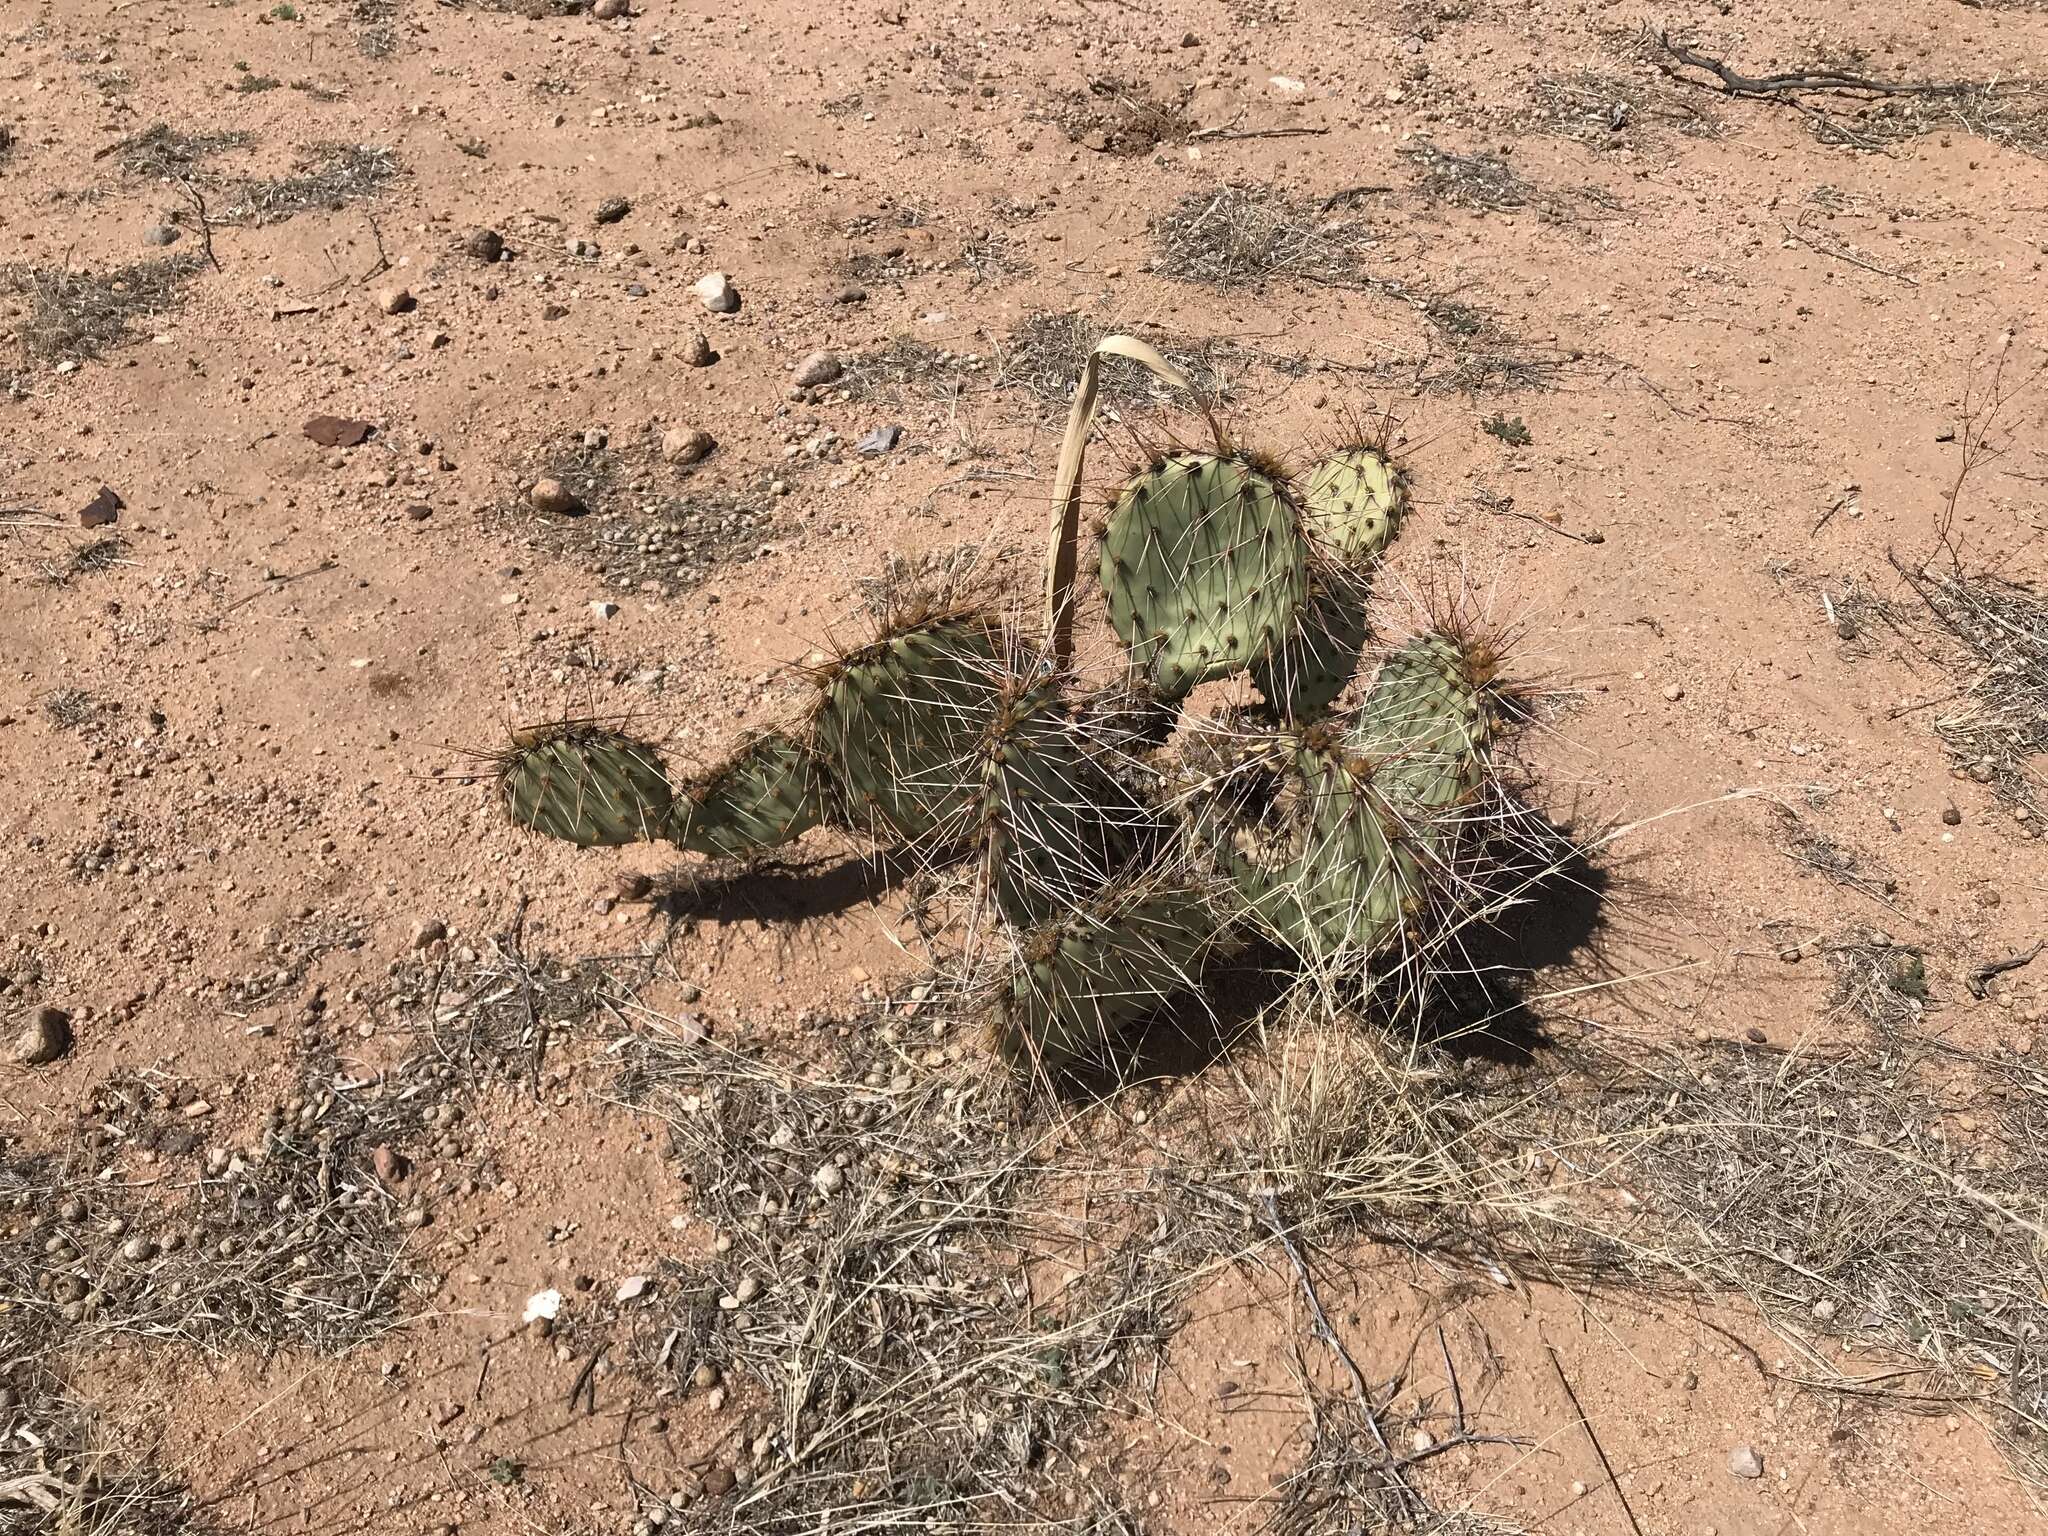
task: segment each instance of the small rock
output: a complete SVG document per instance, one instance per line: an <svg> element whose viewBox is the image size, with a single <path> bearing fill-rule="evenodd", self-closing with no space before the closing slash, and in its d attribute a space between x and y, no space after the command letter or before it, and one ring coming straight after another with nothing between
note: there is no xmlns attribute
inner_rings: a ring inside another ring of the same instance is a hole
<svg viewBox="0 0 2048 1536"><path fill-rule="evenodd" d="M572 237L566 241L565 248L568 255L575 258L596 259L602 254L602 248L598 243L581 237Z"/></svg>
<svg viewBox="0 0 2048 1536"><path fill-rule="evenodd" d="M620 1302L629 1302L637 1299L646 1293L651 1283L651 1278L646 1275L634 1275L627 1278L620 1283L615 1293L615 1299Z"/></svg>
<svg viewBox="0 0 2048 1536"><path fill-rule="evenodd" d="M413 925L410 937L410 947L415 950L422 949L435 942L443 940L448 936L445 922L439 919L421 919Z"/></svg>
<svg viewBox="0 0 2048 1536"><path fill-rule="evenodd" d="M157 1246L153 1240L142 1236L136 1236L128 1240L121 1249L123 1258L131 1262L146 1262L156 1256Z"/></svg>
<svg viewBox="0 0 2048 1536"><path fill-rule="evenodd" d="M693 332L684 342L679 350L681 360L687 367L706 367L716 361L716 356L706 336L700 332Z"/></svg>
<svg viewBox="0 0 2048 1536"><path fill-rule="evenodd" d="M110 487L103 485L79 512L80 527L95 528L111 525L118 520L118 515L125 505L123 499Z"/></svg>
<svg viewBox="0 0 2048 1536"><path fill-rule="evenodd" d="M733 1294L739 1303L744 1305L758 1298L762 1288L760 1280L756 1276L749 1275L742 1278L738 1283Z"/></svg>
<svg viewBox="0 0 2048 1536"><path fill-rule="evenodd" d="M1960 825L1963 819L1959 808L1952 805L1945 808L1941 814L1941 820L1946 825L1953 826Z"/></svg>
<svg viewBox="0 0 2048 1536"><path fill-rule="evenodd" d="M414 521L424 521L432 517L433 509L430 504L422 503L411 503L405 509L405 514L408 519Z"/></svg>
<svg viewBox="0 0 2048 1536"><path fill-rule="evenodd" d="M550 477L543 477L535 481L528 493L529 502L540 512L552 514L569 514L581 510L581 500L557 479Z"/></svg>
<svg viewBox="0 0 2048 1536"><path fill-rule="evenodd" d="M1412 1453L1418 1455L1428 1452L1433 1448L1436 1442L1428 1430L1418 1427L1411 1436L1411 1445Z"/></svg>
<svg viewBox="0 0 2048 1536"><path fill-rule="evenodd" d="M691 291L710 312L723 314L736 313L741 306L740 296L724 272L713 272L705 275L692 285Z"/></svg>
<svg viewBox="0 0 2048 1536"><path fill-rule="evenodd" d="M416 301L410 291L402 287L387 287L379 290L376 296L376 302L380 310L387 315L398 315L409 311L415 307Z"/></svg>
<svg viewBox="0 0 2048 1536"><path fill-rule="evenodd" d="M302 433L318 446L331 448L356 446L368 439L375 429L370 422L324 414L309 418L302 426Z"/></svg>
<svg viewBox="0 0 2048 1536"><path fill-rule="evenodd" d="M1185 31L1181 40L1180 47L1189 49L1201 46L1199 35L1192 31Z"/></svg>
<svg viewBox="0 0 2048 1536"><path fill-rule="evenodd" d="M735 1475L731 1469L723 1466L714 1466L703 1473L701 1481L705 1494L712 1497L719 1497L731 1492L735 1485Z"/></svg>
<svg viewBox="0 0 2048 1536"><path fill-rule="evenodd" d="M812 1177L812 1182L821 1194L831 1195L843 1188L845 1181L844 1171L837 1163L827 1162L819 1167Z"/></svg>
<svg viewBox="0 0 2048 1536"><path fill-rule="evenodd" d="M1685 691L1681 684L1673 683L1665 686L1662 690L1662 697L1667 701L1676 702L1684 697Z"/></svg>
<svg viewBox="0 0 2048 1536"><path fill-rule="evenodd" d="M840 378L843 372L843 367L839 359L830 351L818 350L810 353L798 363L793 380L800 387L808 388L829 384Z"/></svg>
<svg viewBox="0 0 2048 1536"><path fill-rule="evenodd" d="M1728 1470L1733 1476L1748 1480L1760 1479L1764 1471L1762 1457L1752 1446L1738 1445L1731 1450L1728 1459Z"/></svg>
<svg viewBox="0 0 2048 1536"><path fill-rule="evenodd" d="M865 289L859 286L850 284L837 289L832 296L833 303L844 305L863 303L867 297Z"/></svg>
<svg viewBox="0 0 2048 1536"><path fill-rule="evenodd" d="M661 451L665 460L673 464L691 464L703 460L716 446L715 440L707 431L678 427L667 430L662 438Z"/></svg>
<svg viewBox="0 0 2048 1536"><path fill-rule="evenodd" d="M372 1155L372 1166L379 1180L387 1184L402 1181L408 1176L410 1170L408 1159L385 1143L379 1143L374 1149Z"/></svg>
<svg viewBox="0 0 2048 1536"><path fill-rule="evenodd" d="M466 254L485 263L496 263L503 259L505 248L503 237L494 229L479 226L470 230L464 237L463 248Z"/></svg>
<svg viewBox="0 0 2048 1536"><path fill-rule="evenodd" d="M589 605L594 616L601 621L613 618L620 610L617 604L604 600L595 600Z"/></svg>
<svg viewBox="0 0 2048 1536"><path fill-rule="evenodd" d="M145 245L156 247L166 247L175 243L181 236L181 231L175 226L166 224L149 227L143 231L142 240Z"/></svg>
<svg viewBox="0 0 2048 1536"><path fill-rule="evenodd" d="M630 200L622 196L613 196L605 199L599 204L594 214L594 222L601 225L607 225L620 222L631 212L632 206Z"/></svg>
<svg viewBox="0 0 2048 1536"><path fill-rule="evenodd" d="M702 989L698 984L692 981L685 980L680 983L676 990L676 995L679 1001L686 1005L695 1003L702 998Z"/></svg>
<svg viewBox="0 0 2048 1536"><path fill-rule="evenodd" d="M74 1043L69 1014L60 1009L46 1006L37 1009L16 1038L11 1055L14 1061L21 1065L34 1067L53 1063L68 1053Z"/></svg>
<svg viewBox="0 0 2048 1536"><path fill-rule="evenodd" d="M863 456L877 456L889 453L896 447L901 437L902 429L899 425L890 424L874 428L856 443L856 452Z"/></svg>
<svg viewBox="0 0 2048 1536"><path fill-rule="evenodd" d="M593 18L600 20L609 20L627 16L630 12L630 0L595 0L592 10Z"/></svg>
<svg viewBox="0 0 2048 1536"><path fill-rule="evenodd" d="M708 1361L697 1364L692 1376L692 1385L703 1390L708 1390L718 1385L721 1379L721 1372L717 1365Z"/></svg>
<svg viewBox="0 0 2048 1536"><path fill-rule="evenodd" d="M642 872L632 871L620 876L618 883L618 899L627 902L636 902L646 899L652 890L654 881Z"/></svg>

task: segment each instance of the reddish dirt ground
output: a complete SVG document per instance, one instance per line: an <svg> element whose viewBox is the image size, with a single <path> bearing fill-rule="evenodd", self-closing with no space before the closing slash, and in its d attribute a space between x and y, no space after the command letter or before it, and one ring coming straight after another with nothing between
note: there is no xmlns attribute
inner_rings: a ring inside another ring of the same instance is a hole
<svg viewBox="0 0 2048 1536"><path fill-rule="evenodd" d="M795 707L802 659L847 630L861 576L964 540L1038 550L1064 405L1004 381L1018 327L1046 311L1249 349L1225 413L1283 448L1391 408L1417 499L1380 591L1457 588L1519 635L1518 663L1576 694L1529 748L1550 811L1580 829L1645 822L1611 846L1610 987L1555 1002L1557 1022L1791 1046L1838 1029L1822 964L1779 952L1858 922L1923 946L1949 1040L2037 1054L2048 964L1967 995L1964 972L2043 935L2048 889L2036 827L1950 767L1924 703L1954 685L1926 650L1882 625L1847 634L1828 610L1854 588L1912 602L1886 555L1925 559L1957 485L1960 421L2009 333L2014 378L2038 359L2048 162L1946 117L1920 135L1829 144L1801 110L1672 81L1632 47L1636 14L1589 6L1144 0L687 6L651 0L614 19L424 1L283 6L15 2L0 17L0 252L19 269L100 273L154 258L199 258L173 301L73 368L23 348L0 428L0 924L6 1034L42 1004L71 1012L70 1055L0 1081L1 1156L73 1146L94 1089L122 1072L182 1083L199 1141L166 1167L256 1140L316 1033L358 1077L389 1063L374 1007L399 963L481 948L523 900L525 942L554 957L662 952L643 1001L738 1039L780 1036L908 973L892 905L782 929L713 922L674 931L614 895L622 872L667 868L659 849L580 854L507 827L466 751L561 712L627 713L691 761ZM78 1353L71 1387L193 1489L220 1530L627 1531L637 1513L621 1465L655 1488L730 1456L738 1407L621 1418L608 1370L594 1416L566 1406L575 1358L520 1328L528 1294L592 1277L601 1292L695 1240L657 1128L603 1102L597 1047L572 1038L547 1063L542 1097L500 1085L470 1106L460 1156L414 1172L434 1207L410 1254L441 1281L416 1321L336 1359L119 1337ZM2040 1510L1977 1421L1803 1390L1753 1309L1479 1286L1415 1259L1367 1250L1331 1266L1325 1297L1375 1380L1418 1349L1411 1389L1443 1411L1435 1326L1444 1325L1474 1428L1525 1439L1434 1459L1436 1502L1550 1532L1952 1532L2036 1528ZM1172 1342L1156 1412L1116 1417L1112 1463L1146 1521L1168 1531L1252 1531L1303 1430L1295 1362L1331 1381L1287 1266L1217 1277ZM1885 78L2010 80L2048 60L2048 15L2035 8L1856 1L1827 9L1680 4L1648 18L1756 75L1833 59ZM1278 276L1217 290L1156 272L1155 221L1233 183L1331 205L1370 234L1350 286ZM1953 535L1971 568L2042 579L2048 392L2018 395L1954 503ZM694 496L714 521L609 580L578 527L527 510L534 475L608 455L610 506ZM271 223L236 216L245 179L283 177L319 143L388 148L397 176ZM1475 304L1545 368L1533 388L1418 388L1465 350L1412 296ZM1416 141L1498 155L1533 189L1521 207L1478 212L1426 195ZM1149 152L1060 113L1111 76L1179 109ZM1777 802L1897 881L1880 903L1789 862ZM156 123L245 141L161 175L127 173L108 148ZM1634 105L1589 127L1546 81L1626 81ZM329 927L349 932L252 1004L288 941ZM324 413L374 425L359 445L319 447L301 425ZM792 370L820 348L850 361L840 383L799 390ZM718 270L740 291L737 313L708 313L690 285ZM658 446L677 427L716 439L700 463L666 463ZM125 503L112 528L77 526L102 485ZM469 254L474 227L502 233L507 261ZM887 456L852 447L881 424L903 429ZM1738 1444L1762 1452L1763 1478L1728 1475ZM924 358L896 387L866 357ZM36 318L27 288L5 300L10 326ZM498 1456L527 1464L516 1487L486 1475Z"/></svg>

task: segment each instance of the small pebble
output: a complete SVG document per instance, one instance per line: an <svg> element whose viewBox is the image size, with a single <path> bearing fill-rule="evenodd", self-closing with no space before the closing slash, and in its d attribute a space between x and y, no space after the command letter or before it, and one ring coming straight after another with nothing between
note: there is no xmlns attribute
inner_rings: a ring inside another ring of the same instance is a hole
<svg viewBox="0 0 2048 1536"><path fill-rule="evenodd" d="M822 1194L831 1195L843 1188L845 1181L844 1171L836 1163L826 1162L813 1174L812 1183Z"/></svg>
<svg viewBox="0 0 2048 1536"><path fill-rule="evenodd" d="M692 285L691 291L709 312L722 314L736 313L741 306L740 296L724 272L711 272L703 276Z"/></svg>
<svg viewBox="0 0 2048 1536"><path fill-rule="evenodd" d="M60 1059L70 1051L73 1041L70 1015L59 1008L45 1006L35 1010L16 1038L11 1055L16 1064L33 1067L47 1065Z"/></svg>
<svg viewBox="0 0 2048 1536"><path fill-rule="evenodd" d="M433 943L447 937L446 923L439 919L421 919L413 925L410 937L410 947L416 950L424 948Z"/></svg>
<svg viewBox="0 0 2048 1536"><path fill-rule="evenodd" d="M1662 690L1662 697L1668 701L1675 702L1683 698L1685 691L1683 687L1675 682L1665 686Z"/></svg>
<svg viewBox="0 0 2048 1536"><path fill-rule="evenodd" d="M721 1371L717 1365L708 1361L697 1364L692 1376L692 1382L695 1387L706 1391L718 1385L721 1379Z"/></svg>
<svg viewBox="0 0 2048 1536"><path fill-rule="evenodd" d="M557 479L550 477L537 479L528 492L529 501L539 511L552 514L568 514L581 509L581 503L578 497Z"/></svg>
<svg viewBox="0 0 2048 1536"><path fill-rule="evenodd" d="M687 366L695 368L707 367L716 361L716 355L703 332L693 332L682 344L679 350L680 360Z"/></svg>
<svg viewBox="0 0 2048 1536"><path fill-rule="evenodd" d="M176 242L181 236L181 231L174 225L157 225L145 229L142 236L143 244L154 247L166 247Z"/></svg>
<svg viewBox="0 0 2048 1536"><path fill-rule="evenodd" d="M397 315L410 311L415 305L415 299L409 290L402 287L386 287L378 291L376 298L377 307L386 315Z"/></svg>
<svg viewBox="0 0 2048 1536"><path fill-rule="evenodd" d="M839 379L844 371L839 359L830 351L818 350L807 354L797 365L793 381L800 387L810 388L829 384Z"/></svg>
<svg viewBox="0 0 2048 1536"><path fill-rule="evenodd" d="M504 239L496 230L480 226L470 230L464 237L463 248L466 254L485 263L496 263L503 258L505 251Z"/></svg>
<svg viewBox="0 0 2048 1536"><path fill-rule="evenodd" d="M613 224L622 220L631 212L632 204L628 199L622 196L613 196L603 200L595 210L594 221L601 225Z"/></svg>
<svg viewBox="0 0 2048 1536"><path fill-rule="evenodd" d="M1733 1476L1748 1480L1760 1479L1764 1471L1761 1455L1750 1445L1738 1445L1729 1452L1728 1469Z"/></svg>
<svg viewBox="0 0 2048 1536"><path fill-rule="evenodd" d="M716 446L715 438L704 430L675 427L665 432L661 444L662 457L669 463L686 465L698 462L708 456Z"/></svg>
<svg viewBox="0 0 2048 1536"><path fill-rule="evenodd" d="M598 20L610 20L627 16L630 12L630 0L595 0L592 10L593 17Z"/></svg>

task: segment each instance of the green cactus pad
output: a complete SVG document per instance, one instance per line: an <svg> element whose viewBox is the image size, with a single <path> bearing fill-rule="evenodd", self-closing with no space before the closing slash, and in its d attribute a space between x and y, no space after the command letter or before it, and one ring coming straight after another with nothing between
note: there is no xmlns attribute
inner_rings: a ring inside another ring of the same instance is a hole
<svg viewBox="0 0 2048 1536"><path fill-rule="evenodd" d="M1238 671L1279 644L1306 595L1306 551L1292 501L1279 482L1239 460L1189 453L1169 458L1129 481L1115 502L1105 532L1099 568L1112 622L1157 695L1178 700L1203 681Z"/></svg>
<svg viewBox="0 0 2048 1536"><path fill-rule="evenodd" d="M1002 673L996 658L997 636L992 624L974 617L950 616L905 626L844 657L827 680L814 717L817 751L839 782L852 820L871 822L903 839L923 839L958 821L974 803L982 787L974 773L974 753L993 719Z"/></svg>
<svg viewBox="0 0 2048 1536"><path fill-rule="evenodd" d="M1397 532L1408 505L1404 479L1384 455L1371 448L1357 447L1334 454L1317 463L1308 475L1304 495L1304 522L1312 539L1335 558L1356 568L1376 559Z"/></svg>
<svg viewBox="0 0 2048 1536"><path fill-rule="evenodd" d="M1384 661L1353 723L1349 738L1349 750L1373 762L1374 785L1393 802L1434 810L1470 794L1479 785L1492 732L1484 685L1474 677L1461 642L1441 633L1427 633L1410 641Z"/></svg>
<svg viewBox="0 0 2048 1536"><path fill-rule="evenodd" d="M790 841L823 821L828 803L825 775L813 754L804 744L780 733L764 733L742 744L730 757L707 773L677 787L668 832L673 842L690 851L746 858Z"/></svg>
<svg viewBox="0 0 2048 1536"><path fill-rule="evenodd" d="M1283 721L1306 723L1320 717L1343 691L1353 675L1370 634L1364 585L1342 572L1329 572L1311 578L1308 598L1288 636L1271 653L1252 662L1250 675L1272 714Z"/></svg>
<svg viewBox="0 0 2048 1536"><path fill-rule="evenodd" d="M1219 927L1207 903L1192 888L1139 886L1119 889L1022 936L1016 967L998 998L997 1045L1006 1060L1050 1082L1078 1070L1110 1068L1135 1027L1169 1001L1194 989L1219 938Z"/></svg>
<svg viewBox="0 0 2048 1536"><path fill-rule="evenodd" d="M664 838L672 806L671 782L655 748L590 721L568 721L516 732L513 746L499 758L498 787L501 801L513 821L532 830L585 847L614 846Z"/></svg>
<svg viewBox="0 0 2048 1536"><path fill-rule="evenodd" d="M1098 893L1129 850L1137 806L1089 751L1090 743L1057 685L1048 679L1007 690L982 751L981 842L986 886L1006 921L1026 927L1078 907Z"/></svg>

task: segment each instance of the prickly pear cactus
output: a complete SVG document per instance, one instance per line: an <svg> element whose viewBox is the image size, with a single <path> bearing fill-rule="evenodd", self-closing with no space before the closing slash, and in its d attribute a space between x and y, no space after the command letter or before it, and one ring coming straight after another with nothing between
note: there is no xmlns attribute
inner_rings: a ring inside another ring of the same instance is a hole
<svg viewBox="0 0 2048 1536"><path fill-rule="evenodd" d="M1017 963L997 999L996 1040L1003 1058L1044 1080L1056 1081L1080 1070L1113 1070L1130 1031L1163 1006L1191 994L1221 936L1220 927L1200 892L1191 886L1137 884L1104 892L1082 907L1019 936Z"/></svg>
<svg viewBox="0 0 2048 1536"><path fill-rule="evenodd" d="M1282 643L1250 665L1250 676L1275 719L1306 724L1324 715L1351 680L1370 635L1365 586L1346 572L1334 570L1311 576L1308 598Z"/></svg>
<svg viewBox="0 0 2048 1536"><path fill-rule="evenodd" d="M891 632L842 658L829 676L816 707L813 729L818 752L843 790L850 819L909 841L920 840L957 823L981 790L972 773L975 753L993 718L1001 678L996 627L979 616L961 615L922 621Z"/></svg>
<svg viewBox="0 0 2048 1536"><path fill-rule="evenodd" d="M1141 809L1104 761L1116 744L1101 733L1090 733L1056 681L1048 677L1025 677L1003 689L990 731L980 750L979 837L987 889L1004 919L1025 927L1081 905L1102 889L1129 853Z"/></svg>
<svg viewBox="0 0 2048 1536"><path fill-rule="evenodd" d="M1099 568L1112 623L1159 697L1178 700L1204 681L1241 670L1281 642L1306 596L1307 554L1290 494L1279 481L1239 459L1183 453L1166 459L1132 479L1117 497L1104 534Z"/></svg>
<svg viewBox="0 0 2048 1536"><path fill-rule="evenodd" d="M1416 637L1385 660L1350 729L1349 749L1374 762L1374 786L1395 803L1435 809L1472 794L1482 779L1495 724L1490 708L1492 663L1488 657L1470 655L1463 641L1436 631Z"/></svg>
<svg viewBox="0 0 2048 1536"><path fill-rule="evenodd" d="M587 720L562 722L521 730L498 760L498 793L510 818L521 826L583 847L612 846L657 840L666 837L674 792L657 750L624 734Z"/></svg>
<svg viewBox="0 0 2048 1536"><path fill-rule="evenodd" d="M668 825L669 838L686 850L732 857L750 857L792 840L824 821L829 803L826 775L809 747L790 736L770 731L744 742L731 756L710 771L676 787Z"/></svg>
<svg viewBox="0 0 2048 1536"><path fill-rule="evenodd" d="M1397 532L1408 503L1404 478L1385 456L1373 448L1361 446L1334 453L1317 463L1308 474L1303 495L1304 519L1309 534L1323 550L1349 566L1362 567L1377 558Z"/></svg>

